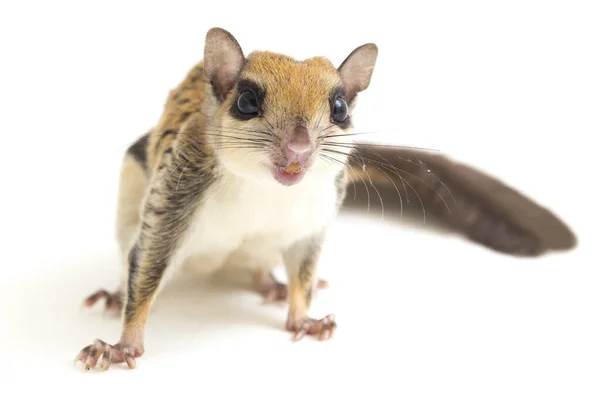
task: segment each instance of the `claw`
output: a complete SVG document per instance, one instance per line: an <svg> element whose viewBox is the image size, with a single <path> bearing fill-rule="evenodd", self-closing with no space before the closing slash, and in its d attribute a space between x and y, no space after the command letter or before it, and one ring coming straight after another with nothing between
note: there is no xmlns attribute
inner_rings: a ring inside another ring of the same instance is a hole
<svg viewBox="0 0 600 400"><path fill-rule="evenodd" d="M77 356L74 360L74 365L75 365L79 362L85 363L86 362L88 357L88 353L90 352L93 347L93 345L88 345L90 346L87 346L79 352Z"/></svg>
<svg viewBox="0 0 600 400"><path fill-rule="evenodd" d="M307 317L294 321L288 321L287 326L288 330L294 332L293 340L298 341L308 334L316 335L320 341L328 340L332 337L337 327L334 315L330 314L319 320Z"/></svg>
<svg viewBox="0 0 600 400"><path fill-rule="evenodd" d="M113 346L106 343L101 340L96 339L92 345L87 346L81 350L75 359L75 365L79 361L84 362L84 371L89 371L97 366L103 372L107 371L110 367L111 363L120 362L126 362L130 369L136 368L135 356L140 356L143 352L143 348L128 347L124 347L119 344Z"/></svg>
<svg viewBox="0 0 600 400"><path fill-rule="evenodd" d="M89 354L86 361L84 365L85 370L87 371L94 367L96 363L94 359L98 351L96 348L93 348Z"/></svg>
<svg viewBox="0 0 600 400"><path fill-rule="evenodd" d="M295 341L297 341L303 338L309 330L311 325L307 322L306 322L300 327L302 328L298 329L293 339Z"/></svg>
<svg viewBox="0 0 600 400"><path fill-rule="evenodd" d="M130 369L135 369L136 367L136 362L134 356L133 356L130 354L125 354L125 359Z"/></svg>
<svg viewBox="0 0 600 400"><path fill-rule="evenodd" d="M103 354L101 360L99 367L102 372L106 372L110 367L111 354L112 350L109 346Z"/></svg>

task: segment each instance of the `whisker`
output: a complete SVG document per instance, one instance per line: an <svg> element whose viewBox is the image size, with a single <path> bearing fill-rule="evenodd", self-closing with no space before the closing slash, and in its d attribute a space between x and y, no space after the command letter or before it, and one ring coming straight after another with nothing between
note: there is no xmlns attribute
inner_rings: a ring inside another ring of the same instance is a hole
<svg viewBox="0 0 600 400"><path fill-rule="evenodd" d="M231 147L250 148L256 148L271 149L269 148L271 147L256 143L248 143L228 142L223 142L210 147L212 148L210 149L217 149L227 147Z"/></svg>
<svg viewBox="0 0 600 400"><path fill-rule="evenodd" d="M323 144L336 145L343 145L350 146L358 148L365 147L377 147L395 149L402 149L419 150L436 152L440 152L440 150L421 147L403 145L381 144L353 142L339 142L327 143L323 142ZM347 135L338 135L341 136L349 136L353 134ZM357 134L362 134L361 132Z"/></svg>
<svg viewBox="0 0 600 400"><path fill-rule="evenodd" d="M370 196L370 192L367 185L365 180L362 177L362 176L354 171L354 168L349 164L336 159L335 157L320 153L324 156L326 156L342 165L345 165L348 169L348 171L353 173L355 178L356 177L357 177L362 181L366 191L367 195L367 216L370 212L370 207L371 203ZM353 199L356 199L356 188L353 181L355 194Z"/></svg>
<svg viewBox="0 0 600 400"><path fill-rule="evenodd" d="M273 143L273 141L269 139L261 138L246 138L242 137L223 134L207 133L203 133L202 135L206 136L219 137L231 139L234 139L242 141L254 142L269 143Z"/></svg>
<svg viewBox="0 0 600 400"><path fill-rule="evenodd" d="M379 155L379 156L384 162L383 164L369 158L366 158L374 164L379 164L386 168L386 162L387 164L387 169L394 173L400 180L403 186L407 200L407 203L409 203L408 192L406 188L406 183L411 188L419 200L421 204L423 212L424 223L426 223L426 217L425 208L421 198L418 193L415 189L406 179L399 175L399 173L396 169L396 167L389 163L384 158ZM401 219L403 215L403 204L401 196L396 185L394 184L394 188L395 187L401 202ZM394 183L390 176L375 165L375 168L382 172L389 178L392 183ZM391 171L389 167L394 168Z"/></svg>
<svg viewBox="0 0 600 400"><path fill-rule="evenodd" d="M360 174L356 174L363 183L365 187L365 189L367 193L367 215L369 214L370 210L371 201L370 198L370 192L367 185L365 180L364 180ZM353 167L349 164L348 163L344 163L344 164L353 171ZM345 155L344 153L340 152L335 152L334 150L335 153ZM327 149L322 149L323 151L327 151ZM372 180L371 183L372 185ZM382 207L383 209L383 204Z"/></svg>
<svg viewBox="0 0 600 400"><path fill-rule="evenodd" d="M276 129L274 127L265 116L263 116L263 120L269 125L272 130Z"/></svg>
<svg viewBox="0 0 600 400"><path fill-rule="evenodd" d="M228 139L211 145L210 147L212 148L216 148L220 146L227 145L231 145L250 146L254 146L266 148L273 148L267 142L267 144L259 142L245 142L241 141L231 140Z"/></svg>
<svg viewBox="0 0 600 400"><path fill-rule="evenodd" d="M356 173L351 165L348 165L349 168L355 172L355 176L358 176L364 184L367 194L367 215L369 215L370 211L370 203L371 205L370 198L370 192L367 185L365 181L360 174Z"/></svg>
<svg viewBox="0 0 600 400"><path fill-rule="evenodd" d="M257 133L262 134L273 135L273 132L267 130L263 130L254 128L247 128L230 126L226 127L219 126L213 125L208 125L203 127L204 130L211 130L225 131L227 130L240 132Z"/></svg>
<svg viewBox="0 0 600 400"><path fill-rule="evenodd" d="M330 124L330 125L321 130L320 133L322 133L328 131L330 129L335 127L337 125L333 124ZM323 137L326 137L326 135L319 135L318 138L319 139Z"/></svg>
<svg viewBox="0 0 600 400"><path fill-rule="evenodd" d="M363 166L363 170L368 176L368 172L365 167L365 158L369 162L374 164L378 164L394 173L401 181L404 185L405 182L413 191L419 200L421 204L423 212L424 222L426 224L426 217L424 204L420 196L416 190L406 179L399 175L397 168L390 164L389 163L385 164L372 159L361 155L357 155L352 153L348 154L340 151L329 149L323 149L323 151L328 151L333 152L351 157L358 161L357 156L361 158ZM423 181L419 178L409 173L412 176L420 180L427 185L427 183ZM377 166L374 167L381 171ZM401 170L406 173L408 173L407 171ZM434 191L436 189L432 188ZM439 195L439 193L435 192ZM392 170L389 169L392 168Z"/></svg>
<svg viewBox="0 0 600 400"><path fill-rule="evenodd" d="M432 175L446 190L450 195L456 206L458 206L458 204L455 198L450 190L442 180L433 173L431 169L427 168L426 169L428 174ZM406 160L398 155L399 158L412 163L419 166L421 168L423 168L423 163L420 159L418 164L416 163L411 160Z"/></svg>
<svg viewBox="0 0 600 400"><path fill-rule="evenodd" d="M403 169L394 166L376 151L367 147L365 150L367 150L376 155L382 160L386 163L393 168L409 175L420 181L426 185L434 191L440 198L444 204L449 213L451 212L450 208L447 203L443 196L439 192L439 191L422 179L411 173ZM437 180L448 192L452 198L456 205L457 204L456 200L448 187L434 174L428 168L427 172ZM355 146L344 144L339 144L322 144L324 145L338 147L353 149ZM405 161L409 162L412 160L406 160L400 156L399 158ZM422 164L412 163L422 168Z"/></svg>
<svg viewBox="0 0 600 400"><path fill-rule="evenodd" d="M224 134L237 135L247 135L252 137L253 138L260 138L265 140L269 140L273 141L274 140L270 137L266 137L257 133L245 132L236 131L232 130L222 129L217 130L217 129L212 130L208 129L210 130L205 130L202 132L198 133L199 136L206 135Z"/></svg>
<svg viewBox="0 0 600 400"><path fill-rule="evenodd" d="M318 153L318 156L321 157L326 160L330 160L335 162L345 167L351 169L347 169L348 172L354 174L354 176L356 176L355 172L352 169L348 164L343 162L343 161L335 159L336 158L322 153ZM357 194L356 190L356 186L354 180L350 179L352 180L350 180L353 186L354 196L353 198L356 199L356 194Z"/></svg>
<svg viewBox="0 0 600 400"><path fill-rule="evenodd" d="M260 146L247 146L232 144L229 145L219 146L214 149L218 150L235 149L259 149L266 150L264 147Z"/></svg>
<svg viewBox="0 0 600 400"><path fill-rule="evenodd" d="M177 193L179 185L181 178L183 175L185 171L185 170L189 164L189 161L188 161L182 170L182 171L177 182L176 188L175 190Z"/></svg>
<svg viewBox="0 0 600 400"><path fill-rule="evenodd" d="M380 200L380 202L382 209L381 218L383 221L384 215L384 207L383 200L379 192L373 182L367 169L365 168L363 168L363 172L365 172L371 184L371 185L375 190ZM359 156L362 160L362 156L359 155ZM364 159L363 161L363 166L364 164Z"/></svg>
<svg viewBox="0 0 600 400"><path fill-rule="evenodd" d="M340 137L353 136L368 134L374 132L355 132L351 133L336 134L322 135L317 138L319 139L323 139Z"/></svg>
<svg viewBox="0 0 600 400"><path fill-rule="evenodd" d="M401 181L405 190L405 193L407 197L407 204L408 202L408 193L405 184L409 186L413 191L417 197L421 205L423 213L423 222L425 225L426 221L426 213L425 209L424 204L420 196L416 190L405 178L401 177L395 167L391 166L391 164L390 164L386 168L385 164L381 165L389 170L390 170L390 166L393 170L389 172L394 172L395 174ZM370 160L374 163L376 161Z"/></svg>
<svg viewBox="0 0 600 400"><path fill-rule="evenodd" d="M393 179L384 171L377 167L376 167L379 171L383 173L387 177L394 187L398 196L400 203L400 218L402 221L403 215L403 200L398 188ZM401 181L405 190L406 196L408 199L408 195L406 189L404 185L403 179L401 179Z"/></svg>
<svg viewBox="0 0 600 400"><path fill-rule="evenodd" d="M226 134L230 132L218 133L196 132L184 131L182 132L177 132L177 136L184 136L196 139L203 136L207 136L224 137L234 139L250 141L273 142L275 142L271 139L257 136L248 138L248 137L235 136L232 134ZM222 130L217 132L223 132Z"/></svg>
<svg viewBox="0 0 600 400"><path fill-rule="evenodd" d="M187 161L189 164L189 161L185 160L183 160L172 169L169 173L167 177L168 178L170 178L172 176L173 172L175 172L183 163ZM187 164L186 165L187 167Z"/></svg>
<svg viewBox="0 0 600 400"><path fill-rule="evenodd" d="M402 169L399 169L401 171L408 174L408 175L412 176L426 185L436 193L438 197L442 200L448 212L451 212L450 208L447 203L443 196L440 194L438 190L426 182L426 181L411 173ZM377 152L371 149L366 149L368 150L376 155L385 162L387 163L395 169L398 169L398 168L391 164ZM454 198L452 194L443 182L436 176L432 174L446 189L450 194ZM422 169L422 164L413 163L416 165ZM401 156L399 158L404 160ZM407 160L410 161L412 160Z"/></svg>
<svg viewBox="0 0 600 400"><path fill-rule="evenodd" d="M313 124L313 129L315 129L320 125L322 118L324 114L324 112L321 112L318 119L314 125Z"/></svg>

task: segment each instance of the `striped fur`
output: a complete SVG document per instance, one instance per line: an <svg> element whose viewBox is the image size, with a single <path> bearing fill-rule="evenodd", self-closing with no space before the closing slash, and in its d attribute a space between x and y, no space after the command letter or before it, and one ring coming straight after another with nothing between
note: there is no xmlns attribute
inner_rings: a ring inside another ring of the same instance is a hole
<svg viewBox="0 0 600 400"><path fill-rule="evenodd" d="M84 348L77 357L92 369L100 359L102 369L115 362L127 362L131 368L144 350L144 332L151 305L172 274L185 264L205 273L227 268L245 269L262 278L281 263L286 267L289 283L289 309L286 327L298 338L310 333L324 339L331 337L337 325L331 315L317 320L308 315L317 281L319 258L328 226L340 209L356 205L364 206L372 192L359 193L356 201L348 196L349 188L361 188L359 182L367 180L386 196L403 183L409 183L425 209L474 240L508 253L534 255L553 248L568 248L574 246L574 237L556 217L490 177L437 156L349 143L357 94L368 87L377 54L376 45L369 44L358 47L337 69L328 59L317 57L302 61L270 52L254 52L244 57L238 42L226 31L214 28L207 35L204 58L168 96L162 115L154 128L136 141L126 152L121 171L117 223L117 234L123 262L121 281L113 304L123 304L121 341L112 346L100 341ZM305 126L316 146L303 180L287 187L274 179L272 166L281 160L281 143L292 135L296 126ZM250 88L259 93L259 118L246 118L235 111L239 93ZM338 96L348 103L349 116L344 122L332 121L332 103ZM90 296L94 301L99 297L114 298L106 290ZM445 211L451 192L453 212ZM396 199L386 199L386 204L402 205Z"/></svg>

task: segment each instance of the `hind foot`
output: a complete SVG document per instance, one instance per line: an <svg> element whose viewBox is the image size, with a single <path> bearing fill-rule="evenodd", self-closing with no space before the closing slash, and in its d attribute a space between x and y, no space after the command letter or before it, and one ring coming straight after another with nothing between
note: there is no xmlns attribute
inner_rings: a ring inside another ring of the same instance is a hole
<svg viewBox="0 0 600 400"><path fill-rule="evenodd" d="M337 327L334 315L330 314L321 319L316 319L308 317L296 318L296 319L289 317L286 323L286 329L294 334L293 339L295 341L302 339L305 335L310 335L315 337L322 341L331 339Z"/></svg>
<svg viewBox="0 0 600 400"><path fill-rule="evenodd" d="M122 293L118 290L111 293L102 289L95 292L89 296L84 300L84 306L88 308L93 306L97 302L101 299L105 299L105 312L112 312L116 314L120 314L123 308Z"/></svg>
<svg viewBox="0 0 600 400"><path fill-rule="evenodd" d="M82 349L75 359L75 363L81 361L84 365L85 371L89 371L98 365L99 369L103 372L109 369L112 364L126 362L130 369L134 369L136 365L135 357L139 357L143 354L144 350L140 348L125 346L118 344L114 345L110 345L98 339L94 343Z"/></svg>
<svg viewBox="0 0 600 400"><path fill-rule="evenodd" d="M279 302L287 300L289 290L287 285L278 281L271 273L266 273L263 271L259 271L254 274L253 279L254 288L263 298L265 303ZM330 287L327 281L319 279L316 286L317 289L324 289Z"/></svg>

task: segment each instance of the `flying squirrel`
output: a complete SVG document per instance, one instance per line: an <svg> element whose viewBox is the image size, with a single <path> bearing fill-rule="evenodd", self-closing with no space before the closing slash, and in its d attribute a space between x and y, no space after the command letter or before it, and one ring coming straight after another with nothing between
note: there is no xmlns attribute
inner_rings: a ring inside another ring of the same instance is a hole
<svg viewBox="0 0 600 400"><path fill-rule="evenodd" d="M214 27L206 33L204 57L169 95L159 121L151 130L137 139L126 151L121 167L117 213L117 236L122 262L120 283L115 291L98 290L83 302L88 307L104 297L106 308L120 312L122 323L120 340L112 345L99 339L82 349L76 358L88 370L97 367L105 371L111 364L125 362L133 369L144 351L144 330L153 302L175 271L189 258L204 272L214 272L231 265L250 271L254 289L268 299L289 302L285 327L296 340L310 334L322 340L330 339L338 326L333 315L314 317L308 312L316 291L328 284L317 277L317 268L327 230L340 211L388 199L385 206L401 209L409 195L447 228L493 250L510 255L534 257L553 251L575 248L577 237L557 216L496 179L438 153L399 147L356 142L351 119L360 93L369 87L379 48L371 42L354 49L337 68L324 56L301 60L269 51L255 51L245 56L237 40L226 30ZM275 279L272 269L283 264L289 281L286 285Z"/></svg>

